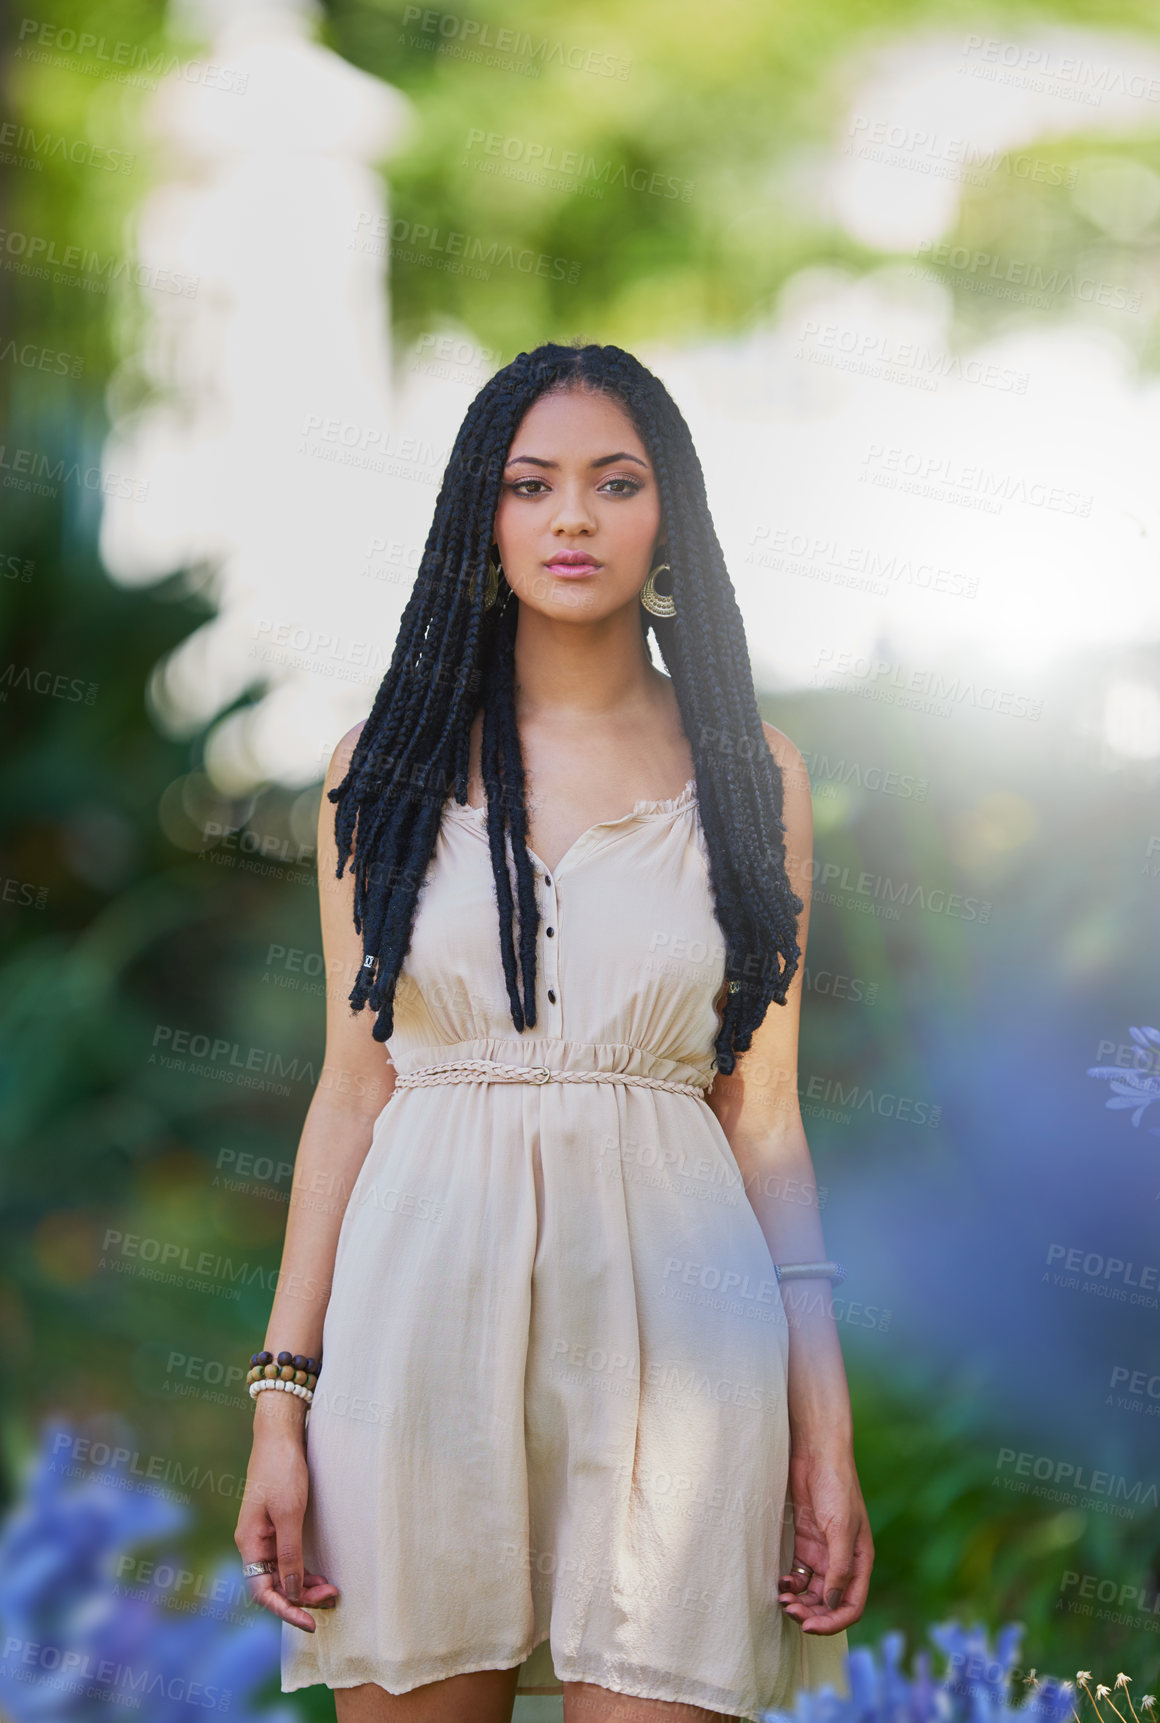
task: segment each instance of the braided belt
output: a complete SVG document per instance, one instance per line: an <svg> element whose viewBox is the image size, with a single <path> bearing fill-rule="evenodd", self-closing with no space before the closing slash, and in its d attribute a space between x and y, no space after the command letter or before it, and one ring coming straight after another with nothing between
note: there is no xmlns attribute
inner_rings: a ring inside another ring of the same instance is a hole
<svg viewBox="0 0 1160 1723"><path fill-rule="evenodd" d="M544 1084L551 1081L584 1083L615 1082L649 1087L704 1098L707 1089L702 1085L651 1076L602 1070L584 1071L557 1071L545 1066L524 1066L482 1059L425 1066L397 1076L395 1090L457 1081L478 1082L525 1082Z"/></svg>

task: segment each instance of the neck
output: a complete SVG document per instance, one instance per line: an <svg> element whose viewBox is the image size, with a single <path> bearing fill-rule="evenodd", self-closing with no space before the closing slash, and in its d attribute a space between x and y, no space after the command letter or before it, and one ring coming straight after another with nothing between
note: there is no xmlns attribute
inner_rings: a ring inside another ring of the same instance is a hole
<svg viewBox="0 0 1160 1723"><path fill-rule="evenodd" d="M595 623L579 624L552 619L521 604L514 646L514 677L517 714L526 719L598 719L602 716L620 716L637 706L651 705L669 680L651 664L647 642L640 629L635 603Z"/></svg>

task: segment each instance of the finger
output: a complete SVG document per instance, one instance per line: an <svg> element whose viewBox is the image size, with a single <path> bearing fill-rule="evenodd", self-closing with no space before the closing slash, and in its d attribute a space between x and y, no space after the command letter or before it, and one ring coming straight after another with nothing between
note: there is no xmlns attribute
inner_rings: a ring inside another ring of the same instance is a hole
<svg viewBox="0 0 1160 1723"><path fill-rule="evenodd" d="M307 1632L315 1632L315 1623L305 1609L289 1601L278 1588L273 1576L268 1575L250 1582L253 1601L279 1618Z"/></svg>
<svg viewBox="0 0 1160 1723"><path fill-rule="evenodd" d="M842 1601L834 1610L822 1605L800 1622L804 1631L823 1633L838 1633L862 1617L867 1600L873 1557L872 1547L868 1543L856 1546L854 1558L854 1572L844 1591Z"/></svg>
<svg viewBox="0 0 1160 1723"><path fill-rule="evenodd" d="M860 1619L863 1612L862 1607L851 1604L844 1604L832 1611L823 1610L802 1620L799 1624L803 1633L822 1636L836 1634L851 1626Z"/></svg>
<svg viewBox="0 0 1160 1723"><path fill-rule="evenodd" d="M279 1588L292 1604L297 1604L301 1595L303 1574L304 1570L301 1543L301 1516L281 1516L275 1523Z"/></svg>
<svg viewBox="0 0 1160 1723"><path fill-rule="evenodd" d="M855 1619L860 1616L868 1599L871 1571L873 1563L873 1549L867 1537L856 1542L851 1564L851 1572L843 1587L840 1601L834 1608L843 1611L853 1607L857 1613ZM827 1577L823 1602L827 1609L831 1608L829 1599L830 1585Z"/></svg>
<svg viewBox="0 0 1160 1723"><path fill-rule="evenodd" d="M303 1577L304 1581L300 1602L302 1606L311 1609L334 1607L340 1595L337 1587L322 1576L306 1571Z"/></svg>
<svg viewBox="0 0 1160 1723"><path fill-rule="evenodd" d="M853 1577L853 1564L855 1529L842 1533L834 1533L829 1541L822 1588L823 1600L827 1609L834 1612L845 1600L846 1591Z"/></svg>

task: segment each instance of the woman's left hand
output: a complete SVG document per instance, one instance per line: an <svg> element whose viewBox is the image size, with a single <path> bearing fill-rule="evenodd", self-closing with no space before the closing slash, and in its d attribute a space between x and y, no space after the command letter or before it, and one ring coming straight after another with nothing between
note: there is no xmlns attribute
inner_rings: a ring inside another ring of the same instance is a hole
<svg viewBox="0 0 1160 1723"><path fill-rule="evenodd" d="M798 1621L804 1633L828 1635L837 1634L859 1620L865 1607L874 1552L868 1517L850 1448L829 1456L808 1448L804 1453L791 1450L788 1493L793 1505L794 1533L793 1563L802 1562L814 1570L808 1581L803 1574L784 1573L779 1579L779 1600L786 1614Z"/></svg>

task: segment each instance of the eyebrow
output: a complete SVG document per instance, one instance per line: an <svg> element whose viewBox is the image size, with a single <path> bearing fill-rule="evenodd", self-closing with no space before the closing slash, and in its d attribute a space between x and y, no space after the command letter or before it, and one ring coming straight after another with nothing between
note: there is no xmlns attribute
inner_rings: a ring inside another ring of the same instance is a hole
<svg viewBox="0 0 1160 1723"><path fill-rule="evenodd" d="M601 468L619 461L628 460L645 469L646 463L625 450L593 460L589 465L593 468ZM530 464L546 469L556 469L560 463L528 455L512 457L505 463L505 467L520 463Z"/></svg>

